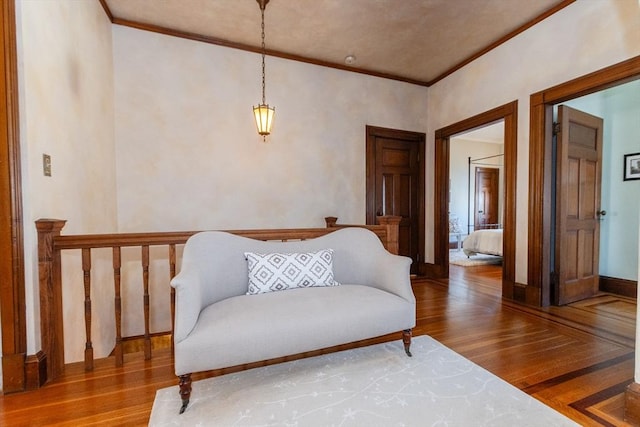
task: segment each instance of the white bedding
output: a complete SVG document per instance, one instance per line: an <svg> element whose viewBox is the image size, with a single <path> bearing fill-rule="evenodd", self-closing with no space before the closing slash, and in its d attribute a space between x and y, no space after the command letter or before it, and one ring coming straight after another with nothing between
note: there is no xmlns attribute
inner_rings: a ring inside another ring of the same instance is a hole
<svg viewBox="0 0 640 427"><path fill-rule="evenodd" d="M463 251L468 257L479 253L502 256L503 238L503 229L488 229L486 230L480 230L472 232L469 236L467 236L463 242Z"/></svg>

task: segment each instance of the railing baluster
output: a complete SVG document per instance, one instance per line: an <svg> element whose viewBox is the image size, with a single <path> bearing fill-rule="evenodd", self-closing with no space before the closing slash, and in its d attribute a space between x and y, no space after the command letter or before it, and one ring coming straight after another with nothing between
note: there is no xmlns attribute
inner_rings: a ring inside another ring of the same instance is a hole
<svg viewBox="0 0 640 427"><path fill-rule="evenodd" d="M173 355L174 349L174 345L173 336L175 320L175 289L172 287L170 287L170 301L171 323L171 328L170 326L171 334L171 350ZM176 244L169 244L169 259L170 281L174 278L176 274Z"/></svg>
<svg viewBox="0 0 640 427"><path fill-rule="evenodd" d="M84 359L85 370L93 370L93 350L91 338L91 321L92 323L91 311L91 248L82 248L82 266L83 272L84 292L85 298L84 302L85 318L85 329L86 339Z"/></svg>
<svg viewBox="0 0 640 427"><path fill-rule="evenodd" d="M115 319L116 335L114 352L116 365L118 367L123 366L122 326L122 311L121 288L121 247L113 247L113 256L112 261L113 265L114 279L115 301L114 300Z"/></svg>
<svg viewBox="0 0 640 427"><path fill-rule="evenodd" d="M144 322L145 326L144 337L144 346L145 360L150 360L151 358L150 322L149 299L149 246L145 244L142 248L142 261L143 277L144 295L143 299L144 309Z"/></svg>

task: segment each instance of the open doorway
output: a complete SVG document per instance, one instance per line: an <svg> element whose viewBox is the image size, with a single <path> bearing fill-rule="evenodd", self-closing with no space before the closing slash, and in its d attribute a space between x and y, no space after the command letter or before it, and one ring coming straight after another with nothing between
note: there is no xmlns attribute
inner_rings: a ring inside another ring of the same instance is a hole
<svg viewBox="0 0 640 427"><path fill-rule="evenodd" d="M529 168L529 232L527 284L524 290L525 302L532 305L549 306L553 300L553 269L557 268L552 260L554 252L553 231L553 174L553 106L624 84L638 80L640 76L640 58L637 57L531 95L531 126ZM617 171L603 172L603 179L609 175L618 187L623 185L623 158L612 158L611 163ZM621 284L625 287L631 287L634 296L637 285L637 281L623 280L614 280L614 285ZM637 96L634 100L636 108L626 108L626 114L635 114L636 119L632 121L637 127ZM615 139L634 138L626 131L621 133L616 133ZM627 228L626 234L632 235L628 227L632 223L628 222L622 226ZM606 195L602 208L610 214L611 210L606 208ZM610 216L602 222L607 223ZM635 239L639 235L636 230ZM607 241L603 235L602 241Z"/></svg>
<svg viewBox="0 0 640 427"><path fill-rule="evenodd" d="M434 263L432 267L431 276L449 278L449 205L451 138L457 135L503 121L504 147L503 145L504 159L503 165L504 171L504 188L502 192L504 196L503 209L503 235L502 284L502 297L509 299L523 299L522 288L515 283L515 214L516 182L517 142L517 100L435 131L435 173L434 186L435 190L434 199Z"/></svg>
<svg viewBox="0 0 640 427"><path fill-rule="evenodd" d="M471 268L482 265L495 266L496 273L501 278L502 272L504 185L504 120L495 123L450 137L450 151L449 174L450 178L449 223L450 242L449 261L451 268Z"/></svg>
<svg viewBox="0 0 640 427"><path fill-rule="evenodd" d="M640 182L625 178L625 156L639 156L640 124L637 119L640 113L640 80L636 80L581 97L569 100L554 106L554 122L559 123L559 110L582 111L585 115L602 117L601 150L601 167L594 181L598 183L597 204L584 204L583 214L590 217L579 220L583 225L590 219L596 226L597 233L581 233L587 236L593 234L597 240L593 249L587 248L593 255L593 291L588 295L576 294L571 300L578 300L594 295L600 291L611 292L630 297L635 298L638 279L638 237L640 230L637 212L640 208ZM552 287L552 303L563 304L567 302L567 298L563 298L565 283L563 274L554 275L555 282ZM557 254L563 241L558 236L560 232L556 225L554 239ZM563 265L564 257L561 257L559 272L575 270ZM589 271L584 267L586 257L582 257L582 267L577 272ZM558 165L561 159L556 158L554 167ZM557 202L554 211L558 213L559 209ZM577 142L578 135L570 139ZM559 252L570 253L566 249ZM580 149L584 152L584 143ZM554 260L554 267L559 261ZM586 236L583 241L588 242Z"/></svg>

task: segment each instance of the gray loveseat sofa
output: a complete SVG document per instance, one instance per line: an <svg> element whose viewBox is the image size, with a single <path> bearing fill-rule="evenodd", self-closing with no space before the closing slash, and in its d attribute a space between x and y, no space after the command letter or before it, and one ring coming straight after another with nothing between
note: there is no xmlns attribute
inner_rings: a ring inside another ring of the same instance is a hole
<svg viewBox="0 0 640 427"><path fill-rule="evenodd" d="M191 392L191 374L307 352L401 331L408 356L411 333L416 321L415 300L409 277L410 259L389 253L375 234L367 229L354 227L339 229L320 237L299 241L261 241L223 232L200 232L189 238L184 249L181 272L170 282L176 294L174 335L175 355L175 374L180 377L181 413L187 408ZM313 286L248 295L250 270L246 254L299 254L330 250L330 261L336 286Z"/></svg>

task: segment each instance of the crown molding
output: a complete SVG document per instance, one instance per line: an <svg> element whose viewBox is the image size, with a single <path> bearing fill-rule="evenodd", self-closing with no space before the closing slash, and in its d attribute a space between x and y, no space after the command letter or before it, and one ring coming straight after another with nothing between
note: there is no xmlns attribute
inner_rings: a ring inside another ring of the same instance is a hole
<svg viewBox="0 0 640 427"><path fill-rule="evenodd" d="M267 49L266 55L305 63L378 77L428 87L438 82L482 56L513 38L576 1L577 0L565 0L482 49L450 68L435 78L429 81L409 78L404 76L372 70L352 67L339 63L331 62L275 50ZM113 16L105 0L99 0L109 20L114 24L142 30L211 44L256 53L262 53L261 47L248 45L210 36L177 30L165 27L128 20Z"/></svg>

